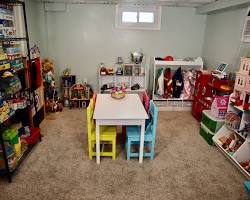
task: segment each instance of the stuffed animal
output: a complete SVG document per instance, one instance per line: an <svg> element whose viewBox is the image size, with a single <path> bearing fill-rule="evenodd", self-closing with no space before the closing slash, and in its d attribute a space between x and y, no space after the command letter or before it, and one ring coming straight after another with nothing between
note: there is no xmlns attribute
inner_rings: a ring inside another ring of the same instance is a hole
<svg viewBox="0 0 250 200"><path fill-rule="evenodd" d="M173 92L173 84L171 70L170 68L167 68L164 73L164 92L163 96L164 98L168 98L172 96Z"/></svg>
<svg viewBox="0 0 250 200"><path fill-rule="evenodd" d="M54 63L51 59L47 58L42 62L42 66L44 78L45 83L52 86L53 88L55 84L54 79Z"/></svg>

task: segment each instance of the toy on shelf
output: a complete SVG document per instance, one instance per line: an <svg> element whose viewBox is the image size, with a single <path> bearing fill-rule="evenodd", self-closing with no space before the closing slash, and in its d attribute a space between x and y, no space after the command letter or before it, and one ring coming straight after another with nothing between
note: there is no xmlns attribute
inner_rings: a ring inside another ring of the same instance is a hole
<svg viewBox="0 0 250 200"><path fill-rule="evenodd" d="M123 75L123 68L121 67L117 67L116 74L117 75Z"/></svg>
<svg viewBox="0 0 250 200"><path fill-rule="evenodd" d="M230 137L224 136L220 137L218 140L223 149L224 149L231 155L233 155L240 147L243 143L244 141L235 134L233 134L233 133L228 136Z"/></svg>
<svg viewBox="0 0 250 200"><path fill-rule="evenodd" d="M228 112L227 114L226 112L225 119L225 125L230 128L234 130L238 130L240 126L241 116L240 117L237 113L233 112Z"/></svg>
<svg viewBox="0 0 250 200"><path fill-rule="evenodd" d="M240 165L247 171L248 171L249 174L250 172L250 160L244 162L240 162Z"/></svg>
<svg viewBox="0 0 250 200"><path fill-rule="evenodd" d="M211 106L211 112L213 116L220 119L224 119L227 112L228 104L229 100L229 96L215 96L215 97Z"/></svg>
<svg viewBox="0 0 250 200"><path fill-rule="evenodd" d="M63 71L63 76L70 76L71 74L71 72L70 68L65 68Z"/></svg>
<svg viewBox="0 0 250 200"><path fill-rule="evenodd" d="M78 107L79 108L86 108L87 106L87 102L89 101L90 97L90 87L88 85L84 85L79 83L77 83L73 85L70 90L70 108L74 108Z"/></svg>
<svg viewBox="0 0 250 200"><path fill-rule="evenodd" d="M71 106L70 105L70 92L71 88L76 82L76 77L75 75L71 75L70 70L71 69L67 68L63 71L62 82L61 80L62 90L62 95L63 105L67 107Z"/></svg>
<svg viewBox="0 0 250 200"><path fill-rule="evenodd" d="M231 99L235 106L242 108L244 110L248 110L250 107L250 58L246 58L242 57L240 63L240 68L236 75L234 92L231 96Z"/></svg>

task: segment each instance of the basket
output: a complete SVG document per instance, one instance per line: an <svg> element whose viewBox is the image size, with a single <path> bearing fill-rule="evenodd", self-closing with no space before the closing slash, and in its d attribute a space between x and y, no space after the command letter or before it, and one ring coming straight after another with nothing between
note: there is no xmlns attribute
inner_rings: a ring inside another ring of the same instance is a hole
<svg viewBox="0 0 250 200"><path fill-rule="evenodd" d="M124 92L119 94L111 93L111 97L118 100L121 99L123 99L126 95Z"/></svg>

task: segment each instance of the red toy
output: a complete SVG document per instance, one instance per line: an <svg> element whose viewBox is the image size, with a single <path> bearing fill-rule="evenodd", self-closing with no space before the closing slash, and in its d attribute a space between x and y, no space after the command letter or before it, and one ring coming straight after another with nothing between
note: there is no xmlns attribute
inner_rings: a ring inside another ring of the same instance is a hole
<svg viewBox="0 0 250 200"><path fill-rule="evenodd" d="M164 98L168 98L172 96L173 90L172 78L171 69L169 68L167 68L164 73L164 92L163 96Z"/></svg>
<svg viewBox="0 0 250 200"><path fill-rule="evenodd" d="M166 56L164 59L164 61L173 61L174 60L172 56Z"/></svg>

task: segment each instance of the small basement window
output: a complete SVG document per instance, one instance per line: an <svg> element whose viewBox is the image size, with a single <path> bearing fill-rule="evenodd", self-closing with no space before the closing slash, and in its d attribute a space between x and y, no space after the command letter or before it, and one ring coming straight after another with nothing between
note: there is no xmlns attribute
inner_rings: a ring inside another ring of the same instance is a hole
<svg viewBox="0 0 250 200"><path fill-rule="evenodd" d="M155 30L160 30L161 26L161 6L139 6L117 5L116 8L116 18L115 20L116 24L116 28L129 29L134 29Z"/></svg>
<svg viewBox="0 0 250 200"><path fill-rule="evenodd" d="M247 15L245 19L245 22L244 27L242 33L242 42L248 42L249 44L250 40L250 8L248 8Z"/></svg>

